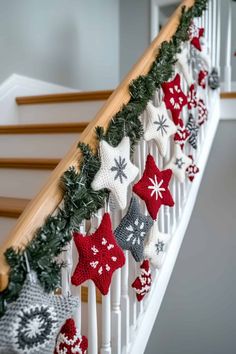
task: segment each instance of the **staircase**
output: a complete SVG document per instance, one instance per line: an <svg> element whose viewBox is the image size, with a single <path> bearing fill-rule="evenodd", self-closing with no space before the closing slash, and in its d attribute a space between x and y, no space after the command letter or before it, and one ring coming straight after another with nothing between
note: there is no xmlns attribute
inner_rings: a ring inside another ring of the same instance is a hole
<svg viewBox="0 0 236 354"><path fill-rule="evenodd" d="M0 270L0 292L7 288L9 267L4 259L4 252L10 247L21 248L33 238L35 232L44 222L61 204L63 197L63 191L60 187L60 178L71 165L77 167L82 155L77 148L78 140L88 144L96 151L98 144L93 130L98 125L106 129L113 116L130 100L129 84L139 76L147 74L155 58L157 50L163 41L168 41L176 31L179 21L181 10L180 6L121 84L114 91L82 92L70 92L53 94L15 97L17 108L17 120L7 125L0 125L0 219L1 227ZM171 235L171 240L163 267L153 271L153 283L150 293L142 302L138 302L129 283L138 275L138 265L126 250L126 262L122 269L116 270L108 296L97 294L94 283L89 281L75 289L68 280L76 264L75 245L71 242L62 256L68 265L62 271L62 283L61 290L65 295L69 291L81 297L83 303L75 317L80 331L88 336L89 345L88 354L143 354L159 310L181 246L195 203L204 171L222 110L225 114L224 119L229 120L236 93L222 93L220 98L219 90L212 90L208 87L204 93L209 113L207 122L201 126L198 142L199 148L194 154L190 146L186 146L186 155L193 153L195 161L200 171L192 184L187 178L182 184L174 176L170 186L175 204L174 208L163 207L160 211L158 225L161 231ZM200 18L195 21L198 26L206 28L206 38L209 44L209 53L211 64L219 69L219 55L220 49L216 34L218 30L216 20L219 15L219 0L210 0L209 10ZM169 141L167 155L163 158L158 152L155 144L141 139L136 148L133 161L140 168L139 179L142 175L147 155L151 153L155 159L157 165L162 170L172 156L173 146ZM116 209L110 212L114 228L118 225L125 211ZM98 209L96 222L100 221L105 209ZM182 1L188 8L194 4L195 0ZM188 112L186 108L183 112L184 123L188 121ZM88 224L84 220L80 226L86 232ZM182 90L187 92L187 82L182 81ZM145 126L146 112L139 117ZM142 211L147 215L147 211L141 202ZM154 96L153 103L157 105L158 97ZM183 74L180 69L176 68L175 73ZM90 221L93 227L94 217Z"/></svg>

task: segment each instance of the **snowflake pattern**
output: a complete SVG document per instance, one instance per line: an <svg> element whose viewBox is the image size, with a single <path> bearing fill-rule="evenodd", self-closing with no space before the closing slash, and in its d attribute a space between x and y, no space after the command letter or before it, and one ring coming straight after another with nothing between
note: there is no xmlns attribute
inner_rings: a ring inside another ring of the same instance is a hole
<svg viewBox="0 0 236 354"><path fill-rule="evenodd" d="M158 241L155 245L156 249L156 254L158 255L162 252L164 252L165 244L164 242L158 239Z"/></svg>
<svg viewBox="0 0 236 354"><path fill-rule="evenodd" d="M190 114L189 117L188 122L186 127L188 130L190 134L190 136L188 140L189 144L195 149L197 149L197 138L199 131L199 127L194 118L192 114Z"/></svg>
<svg viewBox="0 0 236 354"><path fill-rule="evenodd" d="M185 143L188 139L190 135L190 134L189 130L185 127L182 119L179 119L179 124L177 126L177 131L174 137L174 139L175 143L180 145L181 149L183 149Z"/></svg>
<svg viewBox="0 0 236 354"><path fill-rule="evenodd" d="M152 184L153 185L148 186L148 190L149 188L151 191L151 197L155 194L156 199L157 201L158 197L163 198L162 193L163 192L166 190L165 188L161 187L163 184L163 179L158 183L157 177L158 176L154 175L154 179L150 177L149 178L149 179Z"/></svg>
<svg viewBox="0 0 236 354"><path fill-rule="evenodd" d="M186 155L184 154L179 145L180 144L175 144L174 146L174 150L171 158L167 165L164 167L171 169L173 173L180 182L183 183L186 177L186 173L185 172L188 167L191 163L192 162L190 158Z"/></svg>
<svg viewBox="0 0 236 354"><path fill-rule="evenodd" d="M111 171L115 172L113 171L117 172L116 173L114 177L114 181L115 180L118 178L119 178L121 185L123 182L123 178L126 179L127 179L127 175L124 172L126 168L127 164L125 158L122 158L120 155L118 159L114 158L115 167L114 165L111 169Z"/></svg>
<svg viewBox="0 0 236 354"><path fill-rule="evenodd" d="M156 120L155 119L154 124L157 125L157 129L156 129L158 133L160 131L162 136L164 136L164 134L167 134L167 128L169 128L169 125L167 124L167 120L162 113L161 117L158 113L158 120Z"/></svg>
<svg viewBox="0 0 236 354"><path fill-rule="evenodd" d="M176 158L175 165L180 169L182 169L182 167L185 163L183 160L182 156L181 158Z"/></svg>
<svg viewBox="0 0 236 354"><path fill-rule="evenodd" d="M198 102L198 113L197 124L200 126L201 125L207 120L208 116L208 111L205 103L203 99L199 99Z"/></svg>
<svg viewBox="0 0 236 354"><path fill-rule="evenodd" d="M197 107L197 95L194 84L192 84L189 89L187 100L188 102L188 110L190 110Z"/></svg>
<svg viewBox="0 0 236 354"><path fill-rule="evenodd" d="M150 290L152 282L152 278L151 273L149 262L148 260L144 260L140 267L140 274L135 280L132 284L132 288L135 290L137 299L139 301L141 301L144 297Z"/></svg>
<svg viewBox="0 0 236 354"><path fill-rule="evenodd" d="M174 88L169 88L169 93L170 91L171 95L174 95L170 98L170 102L174 109L176 110L180 110L183 103L183 97L179 97L178 94L179 94L181 93L181 89L176 85L175 84ZM177 95L175 95L176 93Z"/></svg>
<svg viewBox="0 0 236 354"><path fill-rule="evenodd" d="M95 269L96 269L98 274L102 276L103 272L110 272L111 268L110 263L107 262L107 258L103 258L103 255L107 250L110 251L114 248L114 244L108 242L104 235L102 238L102 239L100 244L101 248L97 249L95 245L94 244L91 248L93 255L98 257L98 260L97 260L90 262L90 266ZM110 262L116 262L118 257L110 255Z"/></svg>

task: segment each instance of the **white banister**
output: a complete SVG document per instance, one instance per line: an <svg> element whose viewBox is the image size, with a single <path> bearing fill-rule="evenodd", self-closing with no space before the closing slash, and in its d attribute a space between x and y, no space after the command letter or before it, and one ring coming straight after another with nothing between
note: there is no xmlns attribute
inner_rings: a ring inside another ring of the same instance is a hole
<svg viewBox="0 0 236 354"><path fill-rule="evenodd" d="M97 318L96 297L96 288L93 282L92 281L88 281L88 354L97 354L98 352L98 342L97 323Z"/></svg>
<svg viewBox="0 0 236 354"><path fill-rule="evenodd" d="M102 343L100 353L103 354L113 354L111 350L111 302L110 289L108 293L106 296L102 296Z"/></svg>
<svg viewBox="0 0 236 354"><path fill-rule="evenodd" d="M129 290L129 262L128 251L124 251L126 259L126 264L122 267L121 272L121 309L122 313L121 324L121 333L122 349L122 353L124 353L125 348L128 348L130 337L129 329L130 329L129 325L130 321L130 300L128 292Z"/></svg>
<svg viewBox="0 0 236 354"><path fill-rule="evenodd" d="M232 75L231 70L232 72L231 65L231 55L232 29L232 0L224 0L225 5L228 7L227 27L227 31L225 40L226 42L226 52L225 50L226 55L224 71L224 78L225 88L224 86L225 91L231 91L231 77Z"/></svg>

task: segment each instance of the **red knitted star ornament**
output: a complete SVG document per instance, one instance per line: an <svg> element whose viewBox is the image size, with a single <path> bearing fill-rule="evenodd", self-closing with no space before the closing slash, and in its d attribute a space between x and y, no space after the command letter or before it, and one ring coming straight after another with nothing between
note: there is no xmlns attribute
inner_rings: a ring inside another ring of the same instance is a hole
<svg viewBox="0 0 236 354"><path fill-rule="evenodd" d="M206 87L206 79L208 75L208 71L204 70L200 70L198 76L198 82L199 86L201 86L204 90Z"/></svg>
<svg viewBox="0 0 236 354"><path fill-rule="evenodd" d="M198 102L198 111L197 124L200 126L201 125L207 120L208 116L208 111L205 103L203 99L199 99Z"/></svg>
<svg viewBox="0 0 236 354"><path fill-rule="evenodd" d="M179 122L179 117L182 110L183 106L187 104L187 98L185 94L183 92L180 85L180 75L176 74L175 78L172 81L166 82L162 84L162 88L164 93L164 101L166 105L166 108L170 110L172 114L172 118L176 126Z"/></svg>
<svg viewBox="0 0 236 354"><path fill-rule="evenodd" d="M200 51L202 51L201 45L200 38L203 37L204 33L204 28L199 28L193 23L192 23L189 28L189 36L190 42L194 47Z"/></svg>
<svg viewBox="0 0 236 354"><path fill-rule="evenodd" d="M102 294L105 295L108 293L113 273L117 269L122 267L125 263L125 257L123 251L118 245L113 234L112 229L111 220L109 214L105 213L100 225L94 234L84 237L82 234L74 233L74 239L79 255L79 261L77 266L71 279L73 285L79 285L89 279L93 280L93 281Z"/></svg>
<svg viewBox="0 0 236 354"><path fill-rule="evenodd" d="M181 120L180 118L179 123L177 126L177 131L175 135L174 136L174 141L178 144L180 145L181 149L183 149L185 143L188 139L190 135L190 134L189 130L185 127L182 118Z"/></svg>
<svg viewBox="0 0 236 354"><path fill-rule="evenodd" d="M191 110L192 108L196 108L197 106L197 96L195 88L195 86L196 85L192 84L189 89L187 100L188 104L188 109Z"/></svg>
<svg viewBox="0 0 236 354"><path fill-rule="evenodd" d="M145 169L142 178L133 186L133 190L141 199L145 201L148 211L151 217L155 220L157 217L158 212L161 205L173 206L174 202L168 187L172 174L171 169L160 171L156 165L153 157L149 154L147 157Z"/></svg>
<svg viewBox="0 0 236 354"><path fill-rule="evenodd" d="M150 290L152 282L152 278L151 273L149 262L148 260L144 260L140 267L140 274L131 285L134 289L136 293L137 300L140 302Z"/></svg>
<svg viewBox="0 0 236 354"><path fill-rule="evenodd" d="M194 162L193 157L192 155L188 155L189 159L190 157L192 161L192 164L186 169L186 173L188 177L191 182L194 180L195 176L199 171L199 169L195 163Z"/></svg>
<svg viewBox="0 0 236 354"><path fill-rule="evenodd" d="M54 354L72 354L76 353L81 354L85 354L88 347L88 341L86 337L80 335L75 325L74 319L70 318L65 323L61 329L60 333L58 336L55 349Z"/></svg>

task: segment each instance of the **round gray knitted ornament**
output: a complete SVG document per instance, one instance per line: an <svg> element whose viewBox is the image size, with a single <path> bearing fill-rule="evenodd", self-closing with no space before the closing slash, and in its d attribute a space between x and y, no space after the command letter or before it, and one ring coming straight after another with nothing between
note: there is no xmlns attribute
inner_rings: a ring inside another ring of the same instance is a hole
<svg viewBox="0 0 236 354"><path fill-rule="evenodd" d="M46 354L53 353L57 336L65 320L70 317L75 309L79 306L80 302L79 298L73 297L68 297L46 294L33 273L29 273L27 277L17 300L9 305L4 315L0 320L0 354Z"/></svg>
<svg viewBox="0 0 236 354"><path fill-rule="evenodd" d="M219 88L220 84L220 80L218 72L216 68L213 68L208 78L208 84L211 89L214 90L218 88Z"/></svg>

